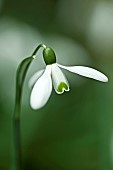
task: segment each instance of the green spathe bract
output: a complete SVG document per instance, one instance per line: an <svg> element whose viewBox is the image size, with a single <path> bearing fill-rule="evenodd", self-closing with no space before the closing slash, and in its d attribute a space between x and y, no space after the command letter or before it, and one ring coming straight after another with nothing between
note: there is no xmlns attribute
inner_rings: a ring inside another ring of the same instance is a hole
<svg viewBox="0 0 113 170"><path fill-rule="evenodd" d="M56 56L52 48L45 48L43 51L43 57L46 64L47 65L51 64L56 63Z"/></svg>
<svg viewBox="0 0 113 170"><path fill-rule="evenodd" d="M57 90L59 93L63 93L65 88L66 91L68 91L68 85L66 83L62 82L60 82L60 84L58 86Z"/></svg>

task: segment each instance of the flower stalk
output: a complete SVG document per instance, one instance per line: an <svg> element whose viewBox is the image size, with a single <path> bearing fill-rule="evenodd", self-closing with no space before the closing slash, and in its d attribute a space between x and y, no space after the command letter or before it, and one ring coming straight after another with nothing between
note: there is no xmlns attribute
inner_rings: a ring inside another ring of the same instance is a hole
<svg viewBox="0 0 113 170"><path fill-rule="evenodd" d="M26 75L29 67L31 63L35 58L35 56L40 47L46 48L45 47L45 45L41 44L35 49L35 50L32 55L32 56L29 57L23 60L20 64L17 71L16 78L16 87L15 104L13 116L13 128L14 144L14 164L15 170L22 170L22 158L21 141L21 113L20 115L21 111L21 103L23 87Z"/></svg>
<svg viewBox="0 0 113 170"><path fill-rule="evenodd" d="M13 125L14 141L14 147L15 157L14 155L15 169L17 170L21 170L22 168L22 163L21 146L21 137L20 120L21 104L21 102L23 86L26 74L30 64L34 58L34 56L30 56L32 57L29 57L23 60L20 64L17 71L16 80L16 90L15 105L13 117Z"/></svg>

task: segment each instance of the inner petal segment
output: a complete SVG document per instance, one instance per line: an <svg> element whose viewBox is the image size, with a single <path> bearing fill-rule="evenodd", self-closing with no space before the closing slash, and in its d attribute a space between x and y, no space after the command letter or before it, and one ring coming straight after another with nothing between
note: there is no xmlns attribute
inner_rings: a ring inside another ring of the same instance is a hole
<svg viewBox="0 0 113 170"><path fill-rule="evenodd" d="M65 76L61 70L57 65L56 63L54 64L52 64L52 79L54 88L56 92L56 93L61 94L65 91L69 91L69 84Z"/></svg>

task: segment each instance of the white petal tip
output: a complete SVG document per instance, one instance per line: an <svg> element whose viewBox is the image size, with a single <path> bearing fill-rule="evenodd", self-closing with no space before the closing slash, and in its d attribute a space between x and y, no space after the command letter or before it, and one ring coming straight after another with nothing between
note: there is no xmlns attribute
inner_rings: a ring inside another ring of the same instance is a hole
<svg viewBox="0 0 113 170"><path fill-rule="evenodd" d="M108 82L108 77L105 77L105 78L104 82Z"/></svg>
<svg viewBox="0 0 113 170"><path fill-rule="evenodd" d="M104 83L108 82L108 77L106 76L102 73L100 73L101 75L102 76L97 78L99 79L96 80L100 81Z"/></svg>
<svg viewBox="0 0 113 170"><path fill-rule="evenodd" d="M44 98L41 98L39 95L39 99L37 95L36 97L32 97L32 94L30 100L30 105L33 110L37 110L40 109L45 106L48 100L44 102ZM37 97L37 99L35 98Z"/></svg>
<svg viewBox="0 0 113 170"><path fill-rule="evenodd" d="M30 103L31 108L34 110L38 110L42 108L43 107L45 106L41 106L41 107L36 105L32 103Z"/></svg>

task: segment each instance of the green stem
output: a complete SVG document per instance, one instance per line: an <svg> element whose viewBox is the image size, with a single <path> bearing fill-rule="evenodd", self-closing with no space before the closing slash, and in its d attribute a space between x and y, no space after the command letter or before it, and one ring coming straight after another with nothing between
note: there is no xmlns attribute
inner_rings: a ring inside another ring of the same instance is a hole
<svg viewBox="0 0 113 170"><path fill-rule="evenodd" d="M13 117L13 126L14 142L14 151L15 153L14 158L14 162L15 170L22 170L22 163L21 146L21 137L20 120L21 104L22 93L23 87L24 82L27 71L30 65L30 64L34 58L34 56L30 56L32 57L29 57L23 60L20 64L17 71L16 80L16 92L15 103L15 107Z"/></svg>
<svg viewBox="0 0 113 170"><path fill-rule="evenodd" d="M41 49L41 47L45 48L47 47L43 44L41 44L38 46L37 47L32 54L32 56L36 55L36 54L40 47Z"/></svg>
<svg viewBox="0 0 113 170"><path fill-rule="evenodd" d="M31 63L35 58L35 56L40 47L46 48L46 46L42 44L40 44L35 50L32 55L32 56L29 57L23 60L20 64L17 71L16 78L16 90L15 103L15 107L13 117L13 127L14 143L14 154L15 152L14 158L14 162L15 170L22 170L22 159L21 142L21 135L20 120L21 104L21 100L22 96L23 86L27 72L29 67Z"/></svg>
<svg viewBox="0 0 113 170"><path fill-rule="evenodd" d="M18 118L18 119L14 117L13 120L13 127L14 133L13 131L14 135L14 141L15 155L14 165L16 170L22 170L22 163L21 148L21 139L20 124L20 118Z"/></svg>

